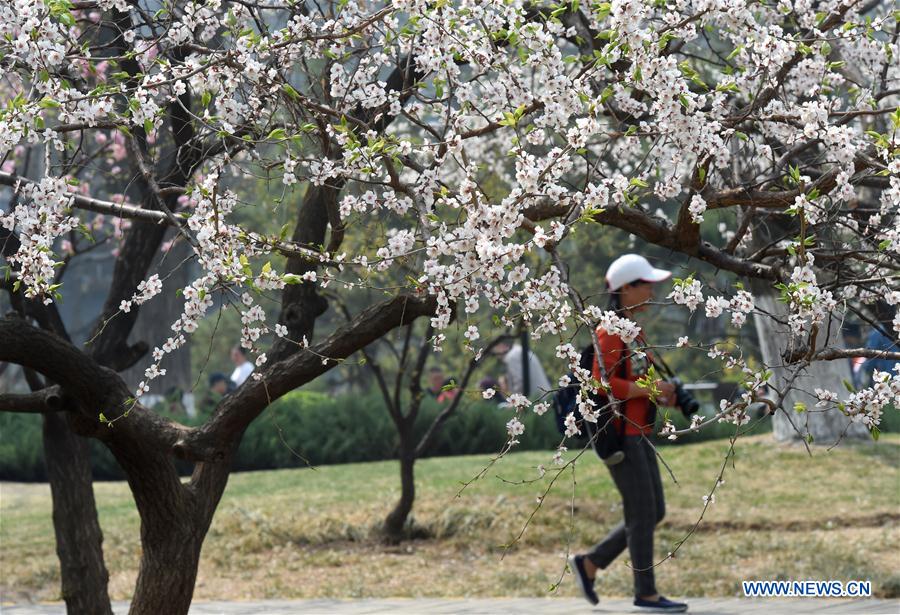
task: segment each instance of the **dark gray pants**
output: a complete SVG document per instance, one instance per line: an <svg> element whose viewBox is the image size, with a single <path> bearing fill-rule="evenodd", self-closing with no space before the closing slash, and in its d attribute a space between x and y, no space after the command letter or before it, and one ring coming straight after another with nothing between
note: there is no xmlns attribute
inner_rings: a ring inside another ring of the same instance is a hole
<svg viewBox="0 0 900 615"><path fill-rule="evenodd" d="M634 571L634 589L636 597L656 594L653 566L653 538L655 527L665 514L665 504L658 463L653 448L640 436L625 436L623 444L625 460L608 468L623 499L624 521L615 526L603 540L592 548L585 556L600 569L605 569L628 546Z"/></svg>

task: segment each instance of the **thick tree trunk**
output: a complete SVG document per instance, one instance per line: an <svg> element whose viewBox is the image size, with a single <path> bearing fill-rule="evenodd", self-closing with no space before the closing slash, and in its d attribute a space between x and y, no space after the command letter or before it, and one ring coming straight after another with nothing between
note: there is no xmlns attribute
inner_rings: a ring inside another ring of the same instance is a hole
<svg viewBox="0 0 900 615"><path fill-rule="evenodd" d="M142 554L138 578L129 613L133 615L157 615L163 613L174 615L187 614L191 603L198 569L201 548L207 529L197 527L197 519L181 519L177 523L173 520L168 528L166 523L147 523L142 520Z"/></svg>
<svg viewBox="0 0 900 615"><path fill-rule="evenodd" d="M401 444L400 463L401 495L393 510L386 517L383 528L386 539L392 542L398 542L403 539L405 526L409 515L413 507L415 496L415 487L414 472L415 456L411 446Z"/></svg>
<svg viewBox="0 0 900 615"><path fill-rule="evenodd" d="M773 433L776 440L785 441L804 439L811 435L813 443L832 444L842 437L859 438L869 438L866 428L858 423L853 423L837 409L824 410L816 407L817 399L813 394L815 387L840 393L845 391L844 381L851 381L851 374L849 361L817 361L798 372L798 365L784 365L783 352L801 343L793 332L770 317L757 314L754 317L764 364L771 366L774 373L772 384L780 390L793 380L793 386L783 402L783 411L779 410L773 417ZM757 307L783 321L787 321L788 314L786 305L778 301L772 292L761 287L753 289ZM823 325L817 337L816 348L829 347L844 348L843 336L837 322L833 322L828 331L827 324ZM798 402L806 405L806 411L797 413L794 409Z"/></svg>
<svg viewBox="0 0 900 615"><path fill-rule="evenodd" d="M107 591L108 573L103 560L102 533L98 522L93 489L88 444L85 439L73 433L67 424L64 413L44 414L43 437L45 459L52 496L54 529L61 572L62 594L68 613L82 615L112 615Z"/></svg>
<svg viewBox="0 0 900 615"><path fill-rule="evenodd" d="M129 338L129 345L144 342L151 348L161 347L172 334L171 326L180 316L184 308L184 299L178 292L193 280L190 263L186 262L191 253L191 246L183 240L175 243L168 252L157 257L152 270L164 280L162 292L140 311ZM187 341L178 352L170 353L163 358L161 366L167 372L154 380L152 393L140 401L151 407L165 397L184 404L185 409L190 417L195 414L192 389L194 382L192 378L190 358L191 339L189 335ZM145 379L144 372L148 364L149 358L119 373L131 390L136 389L139 382ZM175 234L170 231L166 238L170 241Z"/></svg>
<svg viewBox="0 0 900 615"><path fill-rule="evenodd" d="M192 599L202 546L213 516L227 482L231 456L217 463L197 464L190 483L181 483L171 458L148 447L128 441L119 442L114 439L107 444L125 471L140 515L142 553L138 578L129 613L133 615L187 615Z"/></svg>

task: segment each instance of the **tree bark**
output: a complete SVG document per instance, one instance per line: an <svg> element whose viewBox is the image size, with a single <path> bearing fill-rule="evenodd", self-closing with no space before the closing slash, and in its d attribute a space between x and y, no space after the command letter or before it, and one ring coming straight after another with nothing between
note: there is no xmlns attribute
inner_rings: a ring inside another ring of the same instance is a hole
<svg viewBox="0 0 900 615"><path fill-rule="evenodd" d="M784 365L783 353L797 343L797 339L786 325L781 325L772 317L755 314L754 319L759 340L763 363L770 366L774 373L772 383L776 389L782 389L794 378L793 386L784 399L783 409L773 415L773 433L776 440L784 442L812 437L813 443L832 444L842 437L859 438L869 438L868 432L862 424L850 422L849 418L835 408L827 409L816 408L817 399L812 393L817 388L838 392L845 391L843 382L852 380L849 361L817 361L807 366L798 374L799 365ZM756 306L779 320L787 321L788 311L785 305L778 301L768 286L759 285L754 290ZM831 323L830 329L824 322L818 337L817 347L831 347L844 348L843 336L837 323ZM794 409L797 403L805 404L806 412L798 413Z"/></svg>
<svg viewBox="0 0 900 615"><path fill-rule="evenodd" d="M68 403L59 387L46 388L45 384L35 371L25 368L24 375L33 395L40 394L48 411L44 412L42 435L44 456L52 498L52 514L58 558L60 563L61 592L69 613L92 615L112 615L107 589L109 575L104 563L102 547L102 533L98 519L92 484L92 475L88 443L69 428L67 412L57 412ZM13 294L10 299L21 317L29 312L45 329L55 331L66 343L70 341L65 327L55 306L46 306L36 301L26 301L20 296ZM18 250L18 239L10 232L4 243L4 256L9 256L9 250ZM14 343L13 335L3 335L5 343Z"/></svg>
<svg viewBox="0 0 900 615"><path fill-rule="evenodd" d="M157 615L163 613L174 615L187 614L191 603L197 574L202 543L206 533L206 527L200 532L195 520L188 516L166 526L165 517L158 517L149 522L142 517L141 541L143 549L137 583L129 611L129 615Z"/></svg>
<svg viewBox="0 0 900 615"><path fill-rule="evenodd" d="M103 560L102 533L98 520L93 490L88 443L85 439L73 433L67 424L64 412L44 413L43 430L44 455L51 490L53 509L52 514L61 573L62 593L69 614L112 615L107 589L109 576Z"/></svg>
<svg viewBox="0 0 900 615"><path fill-rule="evenodd" d="M413 443L401 441L400 456L401 495L393 510L386 517L383 528L385 538L391 542L400 542L403 538L407 519L413 507L415 495L414 465L416 460ZM406 434L406 440L411 439L411 434Z"/></svg>
<svg viewBox="0 0 900 615"><path fill-rule="evenodd" d="M190 263L184 262L191 255L191 247L187 242L180 240L174 243L168 252L157 256L153 268L163 280L163 290L144 310L140 311L130 335L128 344L133 347L144 342L149 348L163 346L167 338L172 335L171 324L181 316L185 301L177 292L192 282ZM178 352L167 354L160 365L167 373L155 379L153 397L164 395L168 397L177 390L181 392L176 401L184 404L190 416L195 408L187 406L185 395L191 394L193 383L190 359L191 338L189 335L186 342ZM146 366L143 361L119 373L131 391L136 389L139 382L145 379L144 372ZM167 240L175 239L175 234L170 231L166 236Z"/></svg>
<svg viewBox="0 0 900 615"><path fill-rule="evenodd" d="M297 343L305 338L312 343L315 322L328 308L328 301L320 295L315 284L304 282L299 284L286 286L282 294L282 308L278 321L288 328L287 339L278 339L269 354L273 362L287 357L297 351ZM304 247L324 245L329 221L329 208L336 208L340 186L334 187L326 185L316 186L310 185L298 210L298 218L291 241ZM317 265L299 257L292 257L287 260L285 272L301 276L317 270Z"/></svg>
<svg viewBox="0 0 900 615"><path fill-rule="evenodd" d="M231 459L230 452L221 462L196 465L190 484L182 483L170 457L144 444L127 439L114 439L107 444L126 473L141 520L141 536L142 552L138 577L130 608L129 615L187 615L192 599L202 546L214 513L226 486Z"/></svg>

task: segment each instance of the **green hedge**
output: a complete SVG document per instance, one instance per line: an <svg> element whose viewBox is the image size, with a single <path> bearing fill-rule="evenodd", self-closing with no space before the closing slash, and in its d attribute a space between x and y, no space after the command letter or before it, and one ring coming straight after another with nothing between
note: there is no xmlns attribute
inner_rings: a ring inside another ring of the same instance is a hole
<svg viewBox="0 0 900 615"><path fill-rule="evenodd" d="M396 458L398 439L392 422L379 396L369 395L333 397L322 393L296 391L277 401L247 430L235 461L235 470L253 470L305 466L308 462L313 465L322 465ZM513 416L511 411L486 402L472 403L463 402L443 427L430 449L428 456L441 456L497 452L506 440L506 422ZM521 446L528 450L553 448L559 441L551 416L538 417L532 414L524 419L527 431L521 439ZM428 398L423 403L415 428L415 436L420 439L443 406Z"/></svg>
<svg viewBox="0 0 900 615"><path fill-rule="evenodd" d="M306 391L295 391L280 399L249 427L241 443L234 465L236 471L297 467L367 461L396 458L397 440L393 425L378 395L349 395L337 397ZM469 454L489 454L499 451L506 439L505 425L512 415L510 410L480 400L476 402L465 402L445 424L429 451L428 456L445 456ZM40 416L0 412L0 480L45 481ZM522 417L526 427L518 450L551 450L560 442L551 411L540 418L529 411ZM92 468L96 479L123 479L123 474L109 452L99 442L91 441ZM727 437L735 431L731 424L719 424L679 439L676 444ZM420 437L442 407L429 398L423 405L415 433ZM884 413L882 431L900 431L900 414L892 410ZM754 434L769 429L769 419L754 424ZM672 414L676 426L683 427L687 422L675 410ZM180 466L184 474L191 470L187 463Z"/></svg>
<svg viewBox="0 0 900 615"><path fill-rule="evenodd" d="M232 468L236 471L258 470L344 463L396 458L397 436L394 427L380 397L376 395L351 395L336 397L314 392L296 391L281 398L247 429ZM513 411L485 402L463 403L444 425L431 447L429 456L490 453L500 450L506 439L505 425ZM0 480L45 481L40 416L0 412ZM521 438L520 448L529 450L554 448L559 441L551 415L540 417L533 414L524 417L526 432ZM94 478L101 480L122 480L124 476L111 454L99 442L91 441L91 453ZM416 436L421 437L442 407L429 398L423 404L415 429ZM179 464L183 473L190 473L189 464Z"/></svg>

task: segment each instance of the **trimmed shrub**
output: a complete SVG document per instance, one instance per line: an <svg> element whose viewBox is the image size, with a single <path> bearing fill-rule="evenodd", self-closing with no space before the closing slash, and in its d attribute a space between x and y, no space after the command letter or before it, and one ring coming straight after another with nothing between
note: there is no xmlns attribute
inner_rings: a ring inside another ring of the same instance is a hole
<svg viewBox="0 0 900 615"><path fill-rule="evenodd" d="M392 459L396 457L398 440L394 426L379 394L347 395L336 397L323 393L297 390L281 398L247 429L234 461L234 470L239 471L299 467ZM507 441L506 423L513 415L512 410L479 399L464 402L445 423L425 456L444 456L497 453ZM31 481L47 481L41 434L41 416L30 414L0 413L0 480ZM561 441L551 412L539 417L528 410L520 417L526 428L515 450L553 450ZM124 476L111 454L101 443L92 440L90 444L94 478L100 480L122 480ZM680 444L727 437L734 433L734 425L712 424L701 432L680 437L675 443L660 438L657 443L664 445ZM429 398L424 400L414 432L418 441L444 406ZM883 415L882 432L900 432L900 413L889 408ZM760 434L771 429L770 420L762 419L742 428ZM669 410L675 425L681 429L689 424L678 411ZM185 474L190 473L190 464L179 462L178 467ZM707 416L713 416L711 407L700 411ZM202 422L202 417L190 422Z"/></svg>

